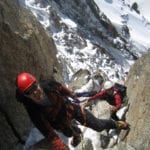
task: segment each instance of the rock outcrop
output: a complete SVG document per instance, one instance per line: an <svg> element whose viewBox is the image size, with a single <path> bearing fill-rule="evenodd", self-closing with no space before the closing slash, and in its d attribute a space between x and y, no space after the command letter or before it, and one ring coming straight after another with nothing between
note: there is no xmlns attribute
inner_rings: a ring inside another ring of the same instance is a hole
<svg viewBox="0 0 150 150"><path fill-rule="evenodd" d="M136 62L131 68L128 76L127 87L127 92L129 97L130 107L127 118L128 121L131 125L131 130L127 138L127 143L137 150L149 150L150 148L150 108L149 110L150 106L150 52L149 52L146 54L138 60Z"/></svg>
<svg viewBox="0 0 150 150"><path fill-rule="evenodd" d="M31 124L26 112L21 104L18 103L15 98L15 79L17 75L21 72L30 72L34 74L38 79L54 77L61 81L61 75L59 72L60 68L56 58L56 49L54 43L52 39L45 31L41 25L33 15L29 12L30 11L20 7L17 0L1 0L0 3L0 74L1 72L0 79L0 122L0 145L1 149L6 150L10 149L13 150L21 150Z"/></svg>

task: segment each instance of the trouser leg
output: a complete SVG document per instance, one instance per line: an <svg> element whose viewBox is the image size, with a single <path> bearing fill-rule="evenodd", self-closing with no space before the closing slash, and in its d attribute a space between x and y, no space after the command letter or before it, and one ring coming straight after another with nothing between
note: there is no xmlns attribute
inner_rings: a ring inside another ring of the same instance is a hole
<svg viewBox="0 0 150 150"><path fill-rule="evenodd" d="M61 130L64 135L68 137L72 137L73 136L73 132L71 128L68 126L69 127L65 127Z"/></svg>
<svg viewBox="0 0 150 150"><path fill-rule="evenodd" d="M91 128L95 130L100 132L101 131L105 129L111 129L116 128L116 124L115 121L114 121L110 119L99 119L97 118L92 114L86 110L85 113L86 111L85 115L86 113L86 126Z"/></svg>
<svg viewBox="0 0 150 150"><path fill-rule="evenodd" d="M111 118L116 121L118 121L119 120L116 114L116 111L111 113Z"/></svg>
<svg viewBox="0 0 150 150"><path fill-rule="evenodd" d="M66 124L61 127L61 131L65 136L69 137L73 136L77 136L81 134L81 130L80 129L77 125L76 121L75 120L71 120L73 121L70 121L70 124L69 122L66 126Z"/></svg>
<svg viewBox="0 0 150 150"><path fill-rule="evenodd" d="M94 130L98 131L99 132L105 129L111 129L116 128L116 124L115 121L114 121L110 119L100 119L96 118L93 114L88 111L89 110L84 109L84 113L79 106L75 106L74 112L74 116L77 121L79 121L83 126L85 123L85 127L86 126L93 129Z"/></svg>

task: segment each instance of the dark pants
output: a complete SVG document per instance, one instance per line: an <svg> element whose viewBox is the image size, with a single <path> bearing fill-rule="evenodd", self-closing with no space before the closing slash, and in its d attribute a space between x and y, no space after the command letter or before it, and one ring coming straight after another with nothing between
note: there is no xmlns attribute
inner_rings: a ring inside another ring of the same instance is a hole
<svg viewBox="0 0 150 150"><path fill-rule="evenodd" d="M105 129L111 129L116 128L116 124L115 121L114 121L110 119L100 119L96 118L93 114L88 111L89 110L84 109L84 111L82 111L79 105L73 105L74 108L73 117L75 119L81 123L83 126L85 123L85 126L97 131L100 132Z"/></svg>
<svg viewBox="0 0 150 150"><path fill-rule="evenodd" d="M116 121L120 120L119 119L116 114L116 111L111 113L111 118Z"/></svg>
<svg viewBox="0 0 150 150"><path fill-rule="evenodd" d="M80 127L79 129L76 123L73 123L67 126L63 126L65 127L61 129L61 131L65 136L70 137L75 136L81 134L81 132Z"/></svg>

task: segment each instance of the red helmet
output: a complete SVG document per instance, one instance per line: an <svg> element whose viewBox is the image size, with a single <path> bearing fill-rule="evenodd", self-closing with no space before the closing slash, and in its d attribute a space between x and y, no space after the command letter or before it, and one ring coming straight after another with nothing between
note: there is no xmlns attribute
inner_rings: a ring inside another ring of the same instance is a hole
<svg viewBox="0 0 150 150"><path fill-rule="evenodd" d="M32 74L28 73L22 73L18 75L16 80L16 84L22 94L24 92L29 88L30 88L32 84L36 82L36 79Z"/></svg>

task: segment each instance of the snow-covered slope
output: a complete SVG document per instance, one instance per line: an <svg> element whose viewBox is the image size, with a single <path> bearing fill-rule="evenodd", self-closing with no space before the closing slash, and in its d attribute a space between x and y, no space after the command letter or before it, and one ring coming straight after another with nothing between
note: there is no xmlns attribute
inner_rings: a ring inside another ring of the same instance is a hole
<svg viewBox="0 0 150 150"><path fill-rule="evenodd" d="M20 0L20 3L30 9L48 32L52 35L54 40L57 47L58 52L57 56L60 61L64 64L64 77L67 83L69 82L73 74L80 69L90 69L91 73L99 69L104 71L108 76L112 80L116 81L120 80L124 80L129 69L134 60L141 56L145 52L147 51L150 46L149 38L150 36L149 12L148 7L150 2L147 0L136 0L137 8L138 12L132 7L135 2L134 0L97 0L91 1L87 0L81 1L71 1L67 0L57 1L27 0ZM112 23L114 27L110 24Z"/></svg>
<svg viewBox="0 0 150 150"><path fill-rule="evenodd" d="M150 13L148 12L150 12L149 8L150 4L150 1L148 0L124 0L131 5L136 2L138 5L141 15L144 16L150 23Z"/></svg>
<svg viewBox="0 0 150 150"><path fill-rule="evenodd" d="M150 16L149 12L150 12L149 8L150 2L149 0L123 0L95 0L98 6L111 21L116 27L116 28L122 25L127 25L130 31L131 38L132 42L134 42L139 45L139 44L144 46L145 48L149 48L150 46L149 38L150 36ZM139 15L131 6L136 2L138 7L137 9L139 10ZM145 51L145 49L141 48L141 51Z"/></svg>

